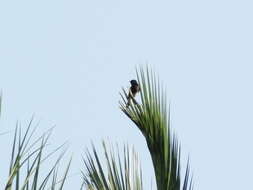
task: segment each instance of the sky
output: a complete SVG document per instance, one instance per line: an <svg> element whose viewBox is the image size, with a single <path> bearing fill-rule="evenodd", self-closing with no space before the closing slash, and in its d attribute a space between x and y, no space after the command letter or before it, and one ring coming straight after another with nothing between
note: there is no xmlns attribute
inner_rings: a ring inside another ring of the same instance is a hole
<svg viewBox="0 0 253 190"><path fill-rule="evenodd" d="M251 181L253 168L252 161L253 157L252 146L253 106L252 73L253 51L252 0L208 0L204 1L194 0L165 1L159 0L109 0L105 1L97 0L54 0L34 1L30 0L16 1L0 1L0 86L3 96L2 114L0 120L1 132L10 132L1 136L0 142L2 159L0 186L3 187L3 179L6 179L9 161L10 145L17 120L25 127L33 114L39 125L39 132L44 131L56 125L51 140L51 146L55 147L67 141L69 145L67 159L73 152L73 161L66 189L79 189L81 180L80 170L84 167L81 163L81 156L92 140L99 150L102 139L109 139L113 143L133 145L138 153L144 173L145 189L150 189L153 173L151 162L144 139L132 122L119 110L120 89L129 87L129 80L135 78L135 66L148 64L157 74L166 87L167 96L171 104L171 122L182 146L183 156L181 161L186 161L189 153L194 180L195 190L249 189L252 185Z"/></svg>

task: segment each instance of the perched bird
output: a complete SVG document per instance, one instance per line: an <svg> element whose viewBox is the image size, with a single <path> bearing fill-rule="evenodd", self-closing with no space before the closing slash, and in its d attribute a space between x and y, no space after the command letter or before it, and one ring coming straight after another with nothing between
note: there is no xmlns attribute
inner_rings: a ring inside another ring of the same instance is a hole
<svg viewBox="0 0 253 190"><path fill-rule="evenodd" d="M127 99L128 100L127 105L127 107L130 105L131 99L133 100L134 104L138 104L137 103L134 98L136 94L140 91L140 87L137 81L135 80L131 80L130 82L131 84L131 88L130 86L129 93Z"/></svg>

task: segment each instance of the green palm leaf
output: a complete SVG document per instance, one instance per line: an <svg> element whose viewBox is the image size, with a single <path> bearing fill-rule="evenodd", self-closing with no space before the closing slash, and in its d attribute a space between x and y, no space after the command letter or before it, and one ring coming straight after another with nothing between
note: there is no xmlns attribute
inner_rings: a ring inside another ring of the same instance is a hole
<svg viewBox="0 0 253 190"><path fill-rule="evenodd" d="M128 94L123 88L122 100L120 103L120 108L136 125L142 133L146 140L147 145L150 152L154 168L157 187L158 190L177 190L184 189L182 190L192 189L192 180L189 176L189 163L188 161L184 179L181 181L180 158L180 146L175 134L172 131L170 125L170 116L168 108L167 109L166 95L159 81L153 72L152 72L147 68L145 70L141 68L136 72L141 88L140 96L142 101L138 104L131 104L127 107L127 98Z"/></svg>
<svg viewBox="0 0 253 190"><path fill-rule="evenodd" d="M124 147L123 162L121 158L119 150L118 150L116 155L113 147L109 148L103 141L104 156L103 160L99 159L98 154L95 147L92 145L92 153L88 150L85 157L83 159L86 170L83 174L84 184L87 190L143 190L142 183L141 170L138 164L138 160L135 152L130 153L128 147ZM104 162L105 167L102 166ZM105 159L105 162L102 161Z"/></svg>
<svg viewBox="0 0 253 190"><path fill-rule="evenodd" d="M44 157L43 156L44 150L48 144L48 140L52 132L52 128L38 138L32 141L34 133L35 133L36 127L32 128L33 118L29 124L23 135L22 134L21 125L17 124L13 140L11 158L9 172L9 176L6 183L5 190L13 190L11 189L19 190L37 190L52 189L56 189L57 181L55 177L60 160L63 158L65 151L59 155L54 164L50 167L48 172L43 179L40 174L41 172L41 168L45 161L62 148L63 145L57 148L53 151L49 153ZM63 189L64 182L69 169L70 162L69 162L62 181L60 187L57 189ZM51 178L53 182L52 185L48 183L50 178Z"/></svg>

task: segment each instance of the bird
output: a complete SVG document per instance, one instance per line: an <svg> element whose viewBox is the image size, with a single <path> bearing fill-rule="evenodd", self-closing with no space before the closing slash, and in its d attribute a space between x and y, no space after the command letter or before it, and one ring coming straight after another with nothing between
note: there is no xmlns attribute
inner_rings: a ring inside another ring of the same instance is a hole
<svg viewBox="0 0 253 190"><path fill-rule="evenodd" d="M129 107L131 100L132 99L134 103L134 104L138 104L137 103L134 98L136 94L140 91L140 86L137 81L133 79L133 80L130 81L131 85L130 90L129 88L129 92L127 98L128 102L127 103L127 107Z"/></svg>

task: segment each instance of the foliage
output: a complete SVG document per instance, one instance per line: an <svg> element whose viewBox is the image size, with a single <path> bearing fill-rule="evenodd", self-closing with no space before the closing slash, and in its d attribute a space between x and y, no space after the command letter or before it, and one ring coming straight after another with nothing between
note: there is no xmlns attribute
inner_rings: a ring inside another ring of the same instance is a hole
<svg viewBox="0 0 253 190"><path fill-rule="evenodd" d="M181 168L180 145L176 136L172 131L170 124L170 113L167 104L165 91L155 74L147 68L145 69L141 68L136 71L138 81L141 87L140 96L140 103L133 99L132 103L128 104L128 92L124 89L121 95L120 108L127 117L134 123L144 136L151 156L155 174L157 190L193 190L192 178L190 175L190 168L188 160L184 176L181 172ZM64 155L65 151L62 151L46 174L44 172L46 162L57 152L62 149L63 145L48 153L44 157L48 143L49 138L52 133L52 128L38 138L32 139L37 128L32 126L33 120L33 118L24 132L18 122L16 126L12 144L12 150L8 178L6 183L5 190L45 190L43 189L59 190L63 189L70 166L71 158L67 165L64 174L59 180L58 175L59 164ZM116 154L113 146L109 146L103 141L103 147L104 157L100 157L97 150L93 144L91 151L87 150L83 160L85 171L82 171L83 183L81 189L94 190L143 190L142 174L136 153L125 146L122 155L117 146ZM0 116L1 114L1 107L2 97L0 94Z"/></svg>
<svg viewBox="0 0 253 190"><path fill-rule="evenodd" d="M53 165L46 174L44 172L45 177L43 178L41 174L42 166L44 169L46 162L51 156L62 148L62 146L59 147L45 156L43 157L44 150L47 146L48 140L52 132L52 128L38 138L32 141L32 138L35 132L36 127L32 127L33 119L32 119L23 135L22 133L21 126L17 123L13 140L11 158L8 178L6 183L5 190L13 190L11 189L20 190L40 190L49 189L53 190L55 189L62 190L65 182L68 171L70 166L71 160L69 162L66 167L63 177L60 179L58 179L58 169L60 161L63 157L65 150L60 154Z"/></svg>
<svg viewBox="0 0 253 190"><path fill-rule="evenodd" d="M132 149L132 153L129 152L129 148L125 146L124 148L123 161L120 157L120 153L117 148L117 156L114 152L113 147L109 148L106 145L104 141L103 143L104 154L106 169L103 166L103 158L101 161L98 157L98 154L94 146L92 148L92 153L87 150L86 156L83 160L86 167L86 172L83 172L84 184L88 190L113 190L111 189L118 190L143 190L142 183L141 170L139 166L136 153Z"/></svg>
<svg viewBox="0 0 253 190"><path fill-rule="evenodd" d="M175 134L172 131L170 125L170 115L167 107L166 96L161 84L153 72L151 72L147 67L146 70L140 67L139 72L136 70L137 78L141 87L141 93L140 91L141 100L141 104L132 104L127 107L127 93L123 88L122 102L120 102L120 108L135 124L141 132L145 138L153 163L156 178L157 190L179 190L181 185L183 190L192 189L192 180L189 176L189 162L188 162L185 174L184 180L182 183L180 165L180 146Z"/></svg>

